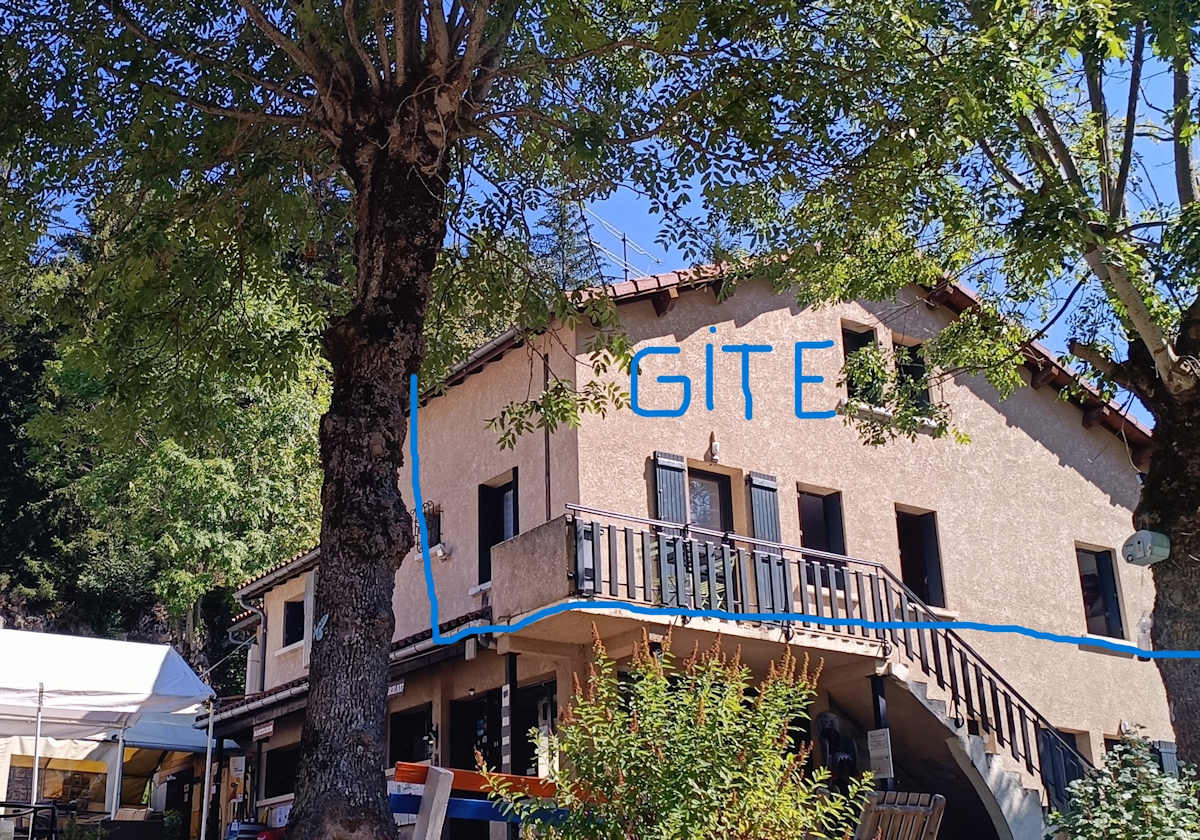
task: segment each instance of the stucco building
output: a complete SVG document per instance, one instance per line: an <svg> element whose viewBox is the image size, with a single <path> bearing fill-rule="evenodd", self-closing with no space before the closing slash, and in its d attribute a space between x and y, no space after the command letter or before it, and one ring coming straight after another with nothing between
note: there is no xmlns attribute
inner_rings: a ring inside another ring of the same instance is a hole
<svg viewBox="0 0 1200 840"><path fill-rule="evenodd" d="M670 274L609 287L635 347L679 350L641 356L638 408L586 416L578 427L528 434L504 450L484 422L552 376L583 385L595 376L588 361L589 331L562 328L530 345L505 335L456 370L447 389L419 406L421 482L442 633L449 635L488 624L517 625L547 607L585 598L595 609L552 613L510 632L462 636L447 645L433 642L421 555L412 553L395 577L396 632L391 661L389 758L472 767L474 749L514 773L539 772L539 754L528 730L552 727L588 657L593 623L615 656L627 656L645 627L655 639L671 630L677 651L721 637L760 671L787 646L825 662L810 728L816 759L852 773L871 767L865 734L886 714L898 787L946 794L949 804L942 837L1036 838L1068 779L1103 759L1105 744L1130 726L1141 726L1171 760L1168 706L1154 664L1087 644L1061 644L953 628L888 629L770 618L778 612L845 620L1021 624L1060 634L1139 643L1155 595L1150 573L1120 560L1139 486L1137 469L1152 443L1146 430L1091 393L1069 400L1059 394L1073 377L1036 346L1025 354L1028 386L1003 402L981 378L957 376L933 386L970 444L926 436L867 447L843 417L799 418L844 407L848 396L839 379L845 353L874 341L887 352L928 340L973 302L961 288L909 289L892 301L802 310L761 283L747 283L719 302L718 280ZM279 822L286 817L298 752L319 556L310 551L247 583L238 594L251 608L236 629L258 635L247 672L247 696L220 708L216 731L242 742L252 776L242 804L223 804L223 817L254 814ZM708 616L631 615L617 601L715 612ZM487 828L451 825L450 837L486 836ZM601 376L629 387L628 376L614 370ZM741 378L748 358L751 407ZM798 381L796 342L804 346Z"/></svg>

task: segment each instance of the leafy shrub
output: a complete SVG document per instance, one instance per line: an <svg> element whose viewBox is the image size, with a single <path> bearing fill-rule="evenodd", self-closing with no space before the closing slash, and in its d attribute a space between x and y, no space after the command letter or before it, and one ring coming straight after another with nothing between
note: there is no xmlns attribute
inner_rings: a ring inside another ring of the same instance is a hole
<svg viewBox="0 0 1200 840"><path fill-rule="evenodd" d="M749 669L721 652L719 641L708 653L695 652L676 670L668 639L660 656L653 655L645 638L635 654L628 680L618 676L615 664L597 637L585 688L576 682L575 699L546 745L559 767L549 775L558 787L554 803L526 800L499 779L492 776L493 797L523 817L525 835L570 840L781 840L849 837L860 815L867 779L856 780L848 796L829 790L827 770L807 771L809 744L798 742L796 725L806 720L818 674L788 655L771 666L768 676L754 690ZM566 819L554 826L531 818L545 806L566 811Z"/></svg>
<svg viewBox="0 0 1200 840"><path fill-rule="evenodd" d="M1049 837L1070 840L1200 840L1200 785L1192 768L1181 767L1178 779L1163 772L1149 742L1142 737L1126 737L1108 751L1103 768L1071 783L1068 812L1051 814Z"/></svg>

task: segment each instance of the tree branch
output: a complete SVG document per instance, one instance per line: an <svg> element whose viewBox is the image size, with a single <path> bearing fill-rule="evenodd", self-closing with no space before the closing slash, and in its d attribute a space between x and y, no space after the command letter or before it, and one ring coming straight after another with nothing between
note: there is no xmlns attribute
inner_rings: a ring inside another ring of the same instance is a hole
<svg viewBox="0 0 1200 840"><path fill-rule="evenodd" d="M1139 366L1131 362L1116 362L1103 350L1093 345L1071 340L1068 345L1069 352L1086 363L1099 374L1111 382L1135 394L1144 401L1149 401L1153 391L1152 380L1147 381L1147 371L1143 371Z"/></svg>
<svg viewBox="0 0 1200 840"><path fill-rule="evenodd" d="M1184 136L1190 122L1191 104L1191 82L1186 56L1174 56L1173 61L1173 96L1174 166L1181 209L1196 201L1194 162L1192 158L1191 141Z"/></svg>
<svg viewBox="0 0 1200 840"><path fill-rule="evenodd" d="M1151 355L1158 375L1171 393L1180 393L1196 386L1196 376L1182 364L1173 344L1153 317L1142 295L1133 283L1124 266L1104 261L1099 245L1086 246L1084 257L1093 273L1100 279L1110 293L1125 307L1129 325L1144 344Z"/></svg>
<svg viewBox="0 0 1200 840"><path fill-rule="evenodd" d="M1137 116L1137 105L1140 90L1146 32L1145 23L1139 20L1135 34L1121 154L1116 181L1113 190L1113 208L1110 212L1110 219L1114 221L1124 213L1126 204L1126 192L1129 172L1131 167Z"/></svg>
<svg viewBox="0 0 1200 840"><path fill-rule="evenodd" d="M1059 164L1069 183L1077 188L1081 193L1085 192L1085 188L1069 148L1063 139L1052 116L1043 105L1038 105L1034 112L1039 124L1046 133Z"/></svg>
<svg viewBox="0 0 1200 840"><path fill-rule="evenodd" d="M377 49L381 63L381 73L385 84L390 84L392 75L391 68L391 61L386 34L385 17L385 0L375 0L373 14L375 35L377 43Z"/></svg>
<svg viewBox="0 0 1200 840"><path fill-rule="evenodd" d="M1091 114L1096 124L1097 135L1096 139L1101 208L1110 215L1116 211L1112 202L1112 182L1109 115L1106 99L1103 90L1103 77L1102 66L1098 64L1094 56L1084 56L1085 76Z"/></svg>
<svg viewBox="0 0 1200 840"><path fill-rule="evenodd" d="M448 68L450 59L449 33L441 0L425 0L426 16L426 22L428 33L428 41L432 47L436 65L438 69L436 75L444 76Z"/></svg>
<svg viewBox="0 0 1200 840"><path fill-rule="evenodd" d="M316 62L302 50L300 46L286 35L271 22L252 0L237 0L240 6L244 9L251 20L266 37L289 56L299 69L308 74L319 92L323 95L327 92L327 87L318 70Z"/></svg>
<svg viewBox="0 0 1200 840"><path fill-rule="evenodd" d="M153 81L144 81L141 86L152 88L167 96L205 113L217 116L227 117L250 123L264 123L298 126L305 124L304 117L284 114L277 114L264 111L259 112L245 111L220 105L188 95Z"/></svg>
<svg viewBox="0 0 1200 840"><path fill-rule="evenodd" d="M256 75L230 61L190 48L178 47L150 34L148 30L118 3L107 3L102 0L101 5L107 8L114 18L125 25L136 37L155 48L179 57L187 61L206 65L223 70L249 85L260 87L306 107L310 103L306 97L279 84Z"/></svg>
<svg viewBox="0 0 1200 840"><path fill-rule="evenodd" d="M980 138L978 143L984 154L998 172L1003 176L1005 180L1019 192L1026 192L1029 188L1024 182L1006 163L1001 160L991 147L986 138Z"/></svg>
<svg viewBox="0 0 1200 840"><path fill-rule="evenodd" d="M377 97L381 94L381 86L380 77L358 34L355 16L355 0L343 0L342 6L343 12L343 18L347 36L355 55L359 58L372 90Z"/></svg>

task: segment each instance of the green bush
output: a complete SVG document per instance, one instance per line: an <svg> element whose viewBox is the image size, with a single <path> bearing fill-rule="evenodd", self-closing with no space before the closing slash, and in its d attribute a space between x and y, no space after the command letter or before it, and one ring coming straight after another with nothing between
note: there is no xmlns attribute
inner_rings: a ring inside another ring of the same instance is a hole
<svg viewBox="0 0 1200 840"><path fill-rule="evenodd" d="M676 670L668 641L659 657L651 653L645 639L635 654L628 680L621 677L598 638L585 686L576 685L575 699L546 745L559 767L549 775L558 787L554 803L528 801L493 776L493 796L527 820L545 806L567 811L566 821L553 826L530 819L524 826L525 835L580 840L794 840L849 837L861 813L868 779L857 780L848 797L829 790L826 770L808 771L808 743L798 743L796 725L806 720L818 675L787 654L753 691L750 672L737 657L725 657L718 645L706 653L695 652Z"/></svg>
<svg viewBox="0 0 1200 840"><path fill-rule="evenodd" d="M1200 840L1200 789L1193 768L1181 767L1178 779L1163 772L1149 742L1142 737L1126 737L1108 752L1103 768L1071 783L1068 812L1051 814L1049 837L1070 840Z"/></svg>

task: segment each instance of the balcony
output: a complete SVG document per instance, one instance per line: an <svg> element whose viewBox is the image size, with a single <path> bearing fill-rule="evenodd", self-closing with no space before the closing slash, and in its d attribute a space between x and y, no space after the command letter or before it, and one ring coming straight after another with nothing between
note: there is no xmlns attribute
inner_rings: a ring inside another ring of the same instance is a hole
<svg viewBox="0 0 1200 840"><path fill-rule="evenodd" d="M516 618L560 602L583 599L620 613L622 601L644 614L684 615L688 621L709 623L718 632L741 636L773 630L773 638L813 648L891 659L907 666L928 693L944 703L949 728L985 739L993 753L1007 753L1027 777L1044 788L1048 805L1062 807L1067 783L1091 765L1080 753L935 611L921 601L892 571L878 563L678 524L569 505L567 514L493 548L493 610L498 619Z"/></svg>

